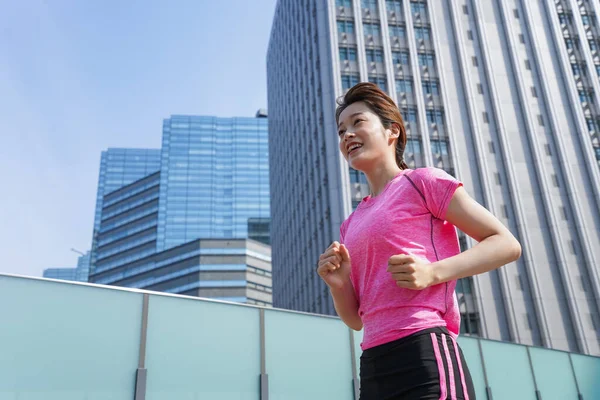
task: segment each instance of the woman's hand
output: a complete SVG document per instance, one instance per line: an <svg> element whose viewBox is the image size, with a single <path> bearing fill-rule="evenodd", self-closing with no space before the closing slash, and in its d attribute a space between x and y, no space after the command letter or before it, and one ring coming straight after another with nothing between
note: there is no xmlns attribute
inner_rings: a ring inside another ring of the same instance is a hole
<svg viewBox="0 0 600 400"><path fill-rule="evenodd" d="M334 241L320 257L319 259L317 272L319 275L331 289L341 289L350 282L351 261L348 250L345 246L336 241Z"/></svg>
<svg viewBox="0 0 600 400"><path fill-rule="evenodd" d="M405 254L393 255L389 260L387 271L390 272L398 287L415 290L422 290L436 284L436 278L434 274L434 270L429 262L424 261L414 256Z"/></svg>

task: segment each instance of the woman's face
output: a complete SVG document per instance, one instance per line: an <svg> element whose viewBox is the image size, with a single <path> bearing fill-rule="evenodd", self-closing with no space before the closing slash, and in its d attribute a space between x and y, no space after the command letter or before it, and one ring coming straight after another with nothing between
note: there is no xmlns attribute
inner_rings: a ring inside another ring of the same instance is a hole
<svg viewBox="0 0 600 400"><path fill-rule="evenodd" d="M392 157L395 161L395 139L398 136L393 133L391 129L387 129L383 126L379 117L363 102L356 102L347 107L340 115L338 123L339 147L341 152L351 167L362 172L366 172L373 168L378 162L381 163L387 157Z"/></svg>

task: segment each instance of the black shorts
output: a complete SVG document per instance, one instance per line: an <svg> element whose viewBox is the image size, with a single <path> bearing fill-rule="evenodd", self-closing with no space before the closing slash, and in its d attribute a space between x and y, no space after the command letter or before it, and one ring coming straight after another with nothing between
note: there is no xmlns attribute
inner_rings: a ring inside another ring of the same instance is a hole
<svg viewBox="0 0 600 400"><path fill-rule="evenodd" d="M471 400L475 399L473 383L462 352L456 342L449 334L446 328L439 327L424 330L404 338L365 350L361 356L360 365L360 400L391 400L444 399Z"/></svg>

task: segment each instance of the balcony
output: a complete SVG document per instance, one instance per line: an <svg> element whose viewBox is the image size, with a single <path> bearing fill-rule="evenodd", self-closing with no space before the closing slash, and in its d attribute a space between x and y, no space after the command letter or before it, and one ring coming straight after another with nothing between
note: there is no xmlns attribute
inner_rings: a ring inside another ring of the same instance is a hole
<svg viewBox="0 0 600 400"><path fill-rule="evenodd" d="M0 277L0 400L85 400L274 399L331 400L354 399L362 332L352 332L337 318L313 315L137 290L4 275ZM486 399L489 392L495 400L510 399L535 399L537 390L542 399L577 399L579 394L586 400L600 398L600 358L462 336L459 340L471 370L479 399Z"/></svg>

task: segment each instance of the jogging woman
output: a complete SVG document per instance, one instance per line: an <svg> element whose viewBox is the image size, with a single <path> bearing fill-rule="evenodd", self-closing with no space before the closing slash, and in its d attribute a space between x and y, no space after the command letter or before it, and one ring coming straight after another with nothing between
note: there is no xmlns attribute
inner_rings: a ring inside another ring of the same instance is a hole
<svg viewBox="0 0 600 400"><path fill-rule="evenodd" d="M360 400L410 399L474 399L475 395L470 374L456 339L459 333L460 315L455 292L456 280L487 272L518 259L521 253L520 244L504 225L468 195L460 182L441 169L431 168L409 169L403 158L406 141L406 132L397 105L373 83L359 83L338 100L337 119L340 151L351 167L365 173L371 192L341 225L339 242L334 242L319 258L318 273L329 287L337 313L350 328L364 331L360 369ZM479 243L461 254L456 227Z"/></svg>

